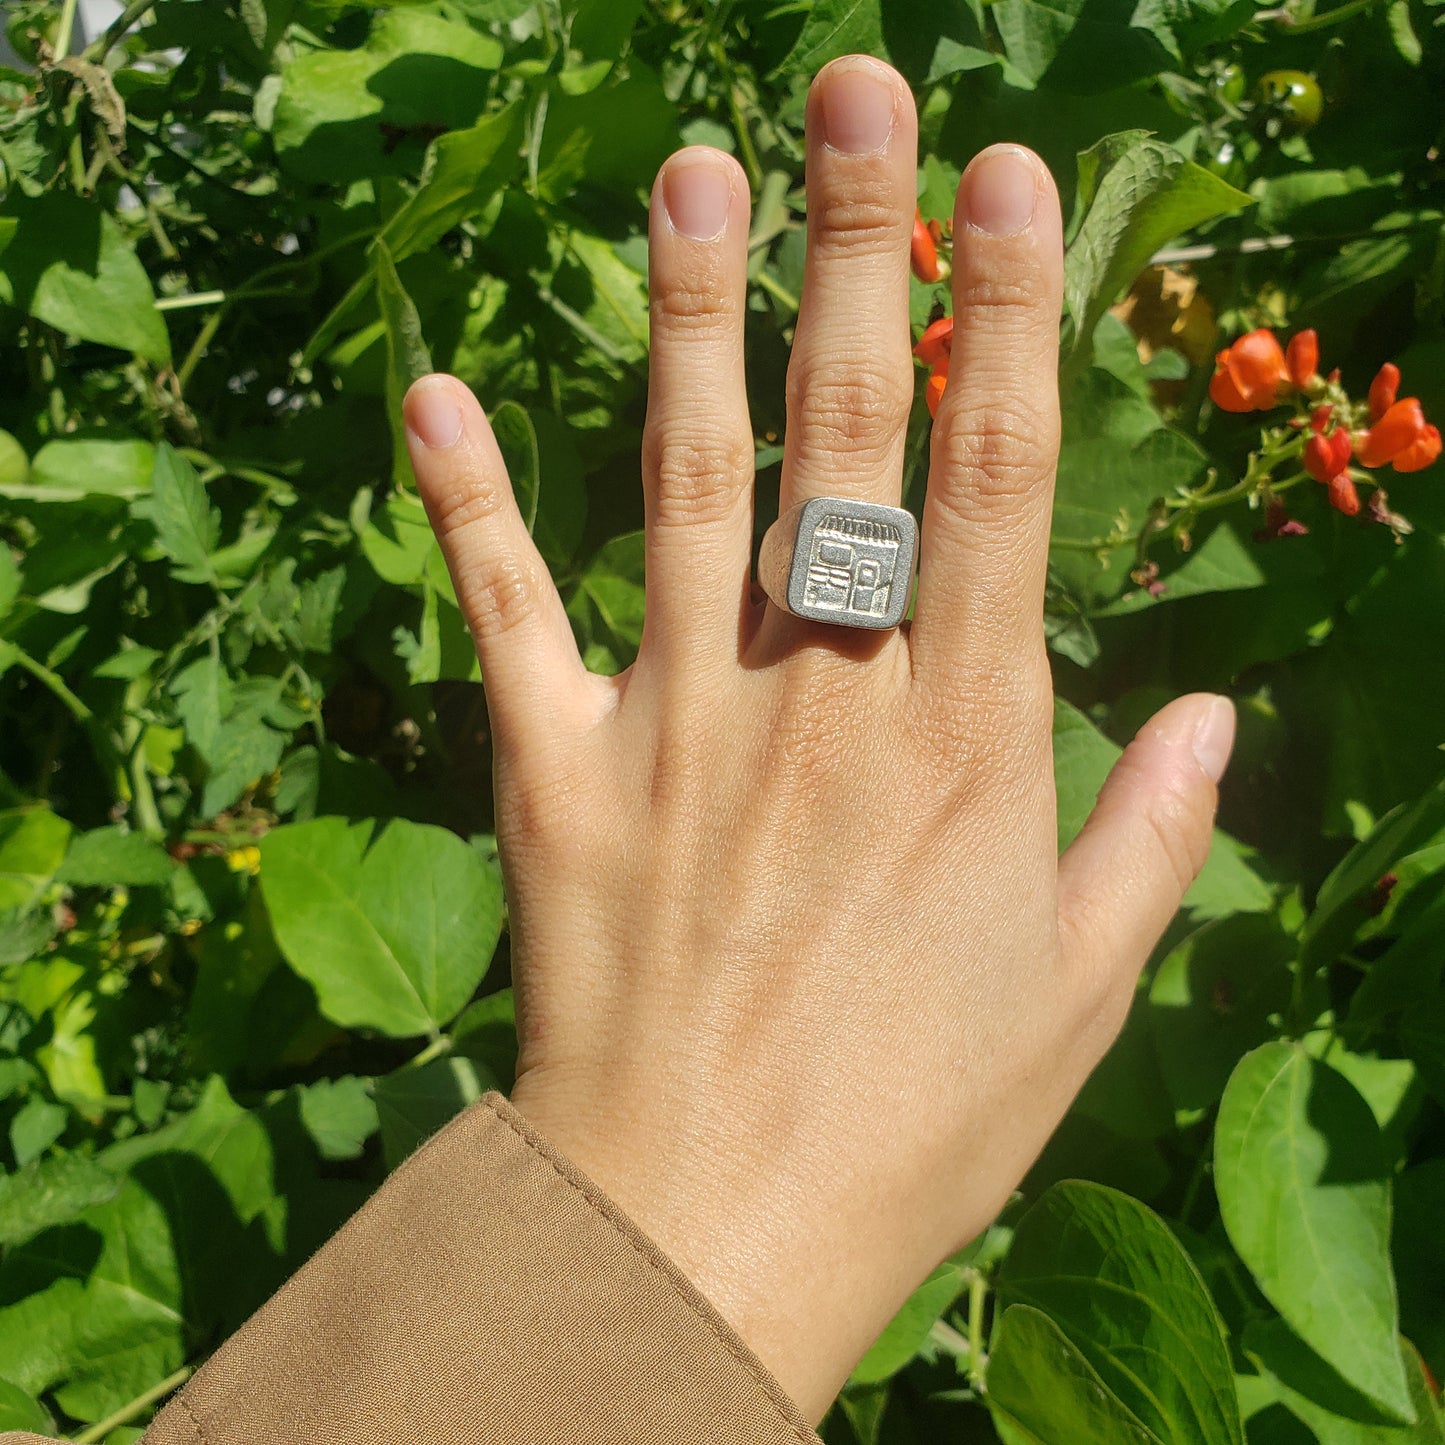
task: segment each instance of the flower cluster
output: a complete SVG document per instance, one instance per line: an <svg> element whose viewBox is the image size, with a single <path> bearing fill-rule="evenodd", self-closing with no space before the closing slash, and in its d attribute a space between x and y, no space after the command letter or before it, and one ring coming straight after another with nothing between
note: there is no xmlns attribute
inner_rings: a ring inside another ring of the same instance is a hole
<svg viewBox="0 0 1445 1445"><path fill-rule="evenodd" d="M1306 473L1327 488L1330 504L1349 517L1362 511L1357 482L1379 484L1359 470L1392 466L1401 473L1428 468L1442 453L1440 430L1426 420L1420 401L1415 397L1397 398L1401 372L1393 363L1385 363L1375 378L1365 404L1354 403L1342 389L1339 371L1320 376L1318 337L1313 330L1299 331L1283 348L1272 332L1262 328L1249 332L1218 353L1208 394L1222 410L1239 413L1268 410L1289 403L1310 407L1308 417L1298 415L1290 424L1306 434L1299 457ZM1372 516L1390 516L1381 499L1370 506Z"/></svg>

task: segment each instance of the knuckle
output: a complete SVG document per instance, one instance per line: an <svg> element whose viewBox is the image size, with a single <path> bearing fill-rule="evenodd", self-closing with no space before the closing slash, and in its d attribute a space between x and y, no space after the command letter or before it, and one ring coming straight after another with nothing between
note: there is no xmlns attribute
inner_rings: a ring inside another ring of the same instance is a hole
<svg viewBox="0 0 1445 1445"><path fill-rule="evenodd" d="M492 521L502 514L509 499L508 492L490 479L473 479L432 494L428 499L431 522L439 539L445 540Z"/></svg>
<svg viewBox="0 0 1445 1445"><path fill-rule="evenodd" d="M522 559L498 556L472 561L459 569L457 588L472 635L479 645L506 635L532 616L542 583L535 566Z"/></svg>
<svg viewBox="0 0 1445 1445"><path fill-rule="evenodd" d="M884 464L903 436L911 406L911 390L900 373L871 361L830 360L792 363L788 377L788 411L799 462L828 462L841 453L865 467Z"/></svg>
<svg viewBox="0 0 1445 1445"><path fill-rule="evenodd" d="M662 425L650 430L644 449L644 465L654 484L655 520L660 529L677 524L697 525L731 519L747 493L754 474L754 450L751 437L743 433L683 435L680 429Z"/></svg>
<svg viewBox="0 0 1445 1445"><path fill-rule="evenodd" d="M1052 473L1058 449L1058 423L1051 411L1017 397L997 398L985 407L955 413L946 427L941 429L935 440L935 461L946 498L958 509L980 502L1009 501L1025 498L1047 483Z"/></svg>
<svg viewBox="0 0 1445 1445"><path fill-rule="evenodd" d="M987 318L983 323L992 333L1002 327L1020 331L1031 331L1042 326L1045 313L1041 307L1041 293L1037 276L1027 273L1002 274L992 270L970 271L957 280L955 314L968 318L967 327L973 328L973 318L982 314ZM1051 313L1046 320L1051 332L1058 322Z"/></svg>
<svg viewBox="0 0 1445 1445"><path fill-rule="evenodd" d="M813 245L823 257L874 256L896 252L902 260L901 242L905 223L911 223L911 214L906 217L895 202L886 195L886 188L870 176L864 183L853 179L843 185L823 185L811 211Z"/></svg>
<svg viewBox="0 0 1445 1445"><path fill-rule="evenodd" d="M711 338L727 333L735 328L739 319L738 307L728 288L720 283L716 276L704 274L677 280L661 287L651 299L650 309L653 326L662 334L684 334L692 338Z"/></svg>

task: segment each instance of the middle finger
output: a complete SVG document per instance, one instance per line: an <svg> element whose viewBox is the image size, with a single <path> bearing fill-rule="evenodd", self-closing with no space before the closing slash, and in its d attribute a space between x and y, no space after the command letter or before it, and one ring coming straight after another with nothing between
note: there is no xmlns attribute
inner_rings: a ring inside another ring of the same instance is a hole
<svg viewBox="0 0 1445 1445"><path fill-rule="evenodd" d="M828 65L814 82L807 105L807 195L808 241L803 292L788 376L788 413L779 510L815 496L834 495L893 505L898 503L913 376L908 319L909 245L916 208L916 114L909 88L892 68L865 56L849 56Z"/></svg>

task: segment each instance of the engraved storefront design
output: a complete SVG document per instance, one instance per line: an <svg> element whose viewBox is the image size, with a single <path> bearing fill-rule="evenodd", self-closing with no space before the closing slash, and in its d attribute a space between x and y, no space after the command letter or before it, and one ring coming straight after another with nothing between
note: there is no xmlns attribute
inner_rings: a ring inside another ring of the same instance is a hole
<svg viewBox="0 0 1445 1445"><path fill-rule="evenodd" d="M864 616L880 617L886 614L897 567L902 538L898 526L840 515L827 515L815 531L808 568L805 598L808 605L824 610L845 611Z"/></svg>

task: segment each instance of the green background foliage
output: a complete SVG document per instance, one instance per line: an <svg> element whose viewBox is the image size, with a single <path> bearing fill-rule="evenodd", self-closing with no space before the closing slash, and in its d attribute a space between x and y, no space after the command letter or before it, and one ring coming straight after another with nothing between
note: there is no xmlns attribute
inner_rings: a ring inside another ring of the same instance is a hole
<svg viewBox="0 0 1445 1445"><path fill-rule="evenodd" d="M862 1364L823 1428L830 1445L963 1440L1022 1445L1445 1442L1428 1370L1445 1373L1445 713L1445 494L1438 470L1392 482L1391 505L1414 529L1343 518L1260 455L1260 419L1216 414L1206 401L1210 352L1249 326L1313 327L1355 396L1388 358L1436 417L1445 414L1445 184L1439 161L1445 46L1439 0L1244 1L983 0L153 0L82 50L60 3L7 4L10 39L32 68L0 73L0 1331L0 1424L119 1442L440 1124L516 1067L505 904L494 845L486 707L466 629L407 471L396 411L406 385L434 365L464 377L493 415L528 517L592 669L616 672L635 654L644 608L637 463L647 366L645 196L658 162L687 141L734 150L755 190L748 342L761 532L775 511L784 372L802 278L802 102L813 70L850 49L891 58L919 96L923 213L946 218L961 166L991 140L1026 141L1051 163L1071 213L1063 367L1065 426L1046 624L1056 662L1060 846L1076 833L1120 747L1156 705L1189 689L1228 690L1242 719L1213 858L1145 974L1124 1033L997 1224L925 1282ZM1160 251L1187 286L1162 327L1114 305ZM1325 102L1316 124L1255 83L1280 67L1313 74ZM1260 484L1269 478L1309 535L1258 541ZM928 422L921 403L911 427L904 499L921 502ZM941 312L947 289L913 283L914 328Z"/></svg>

